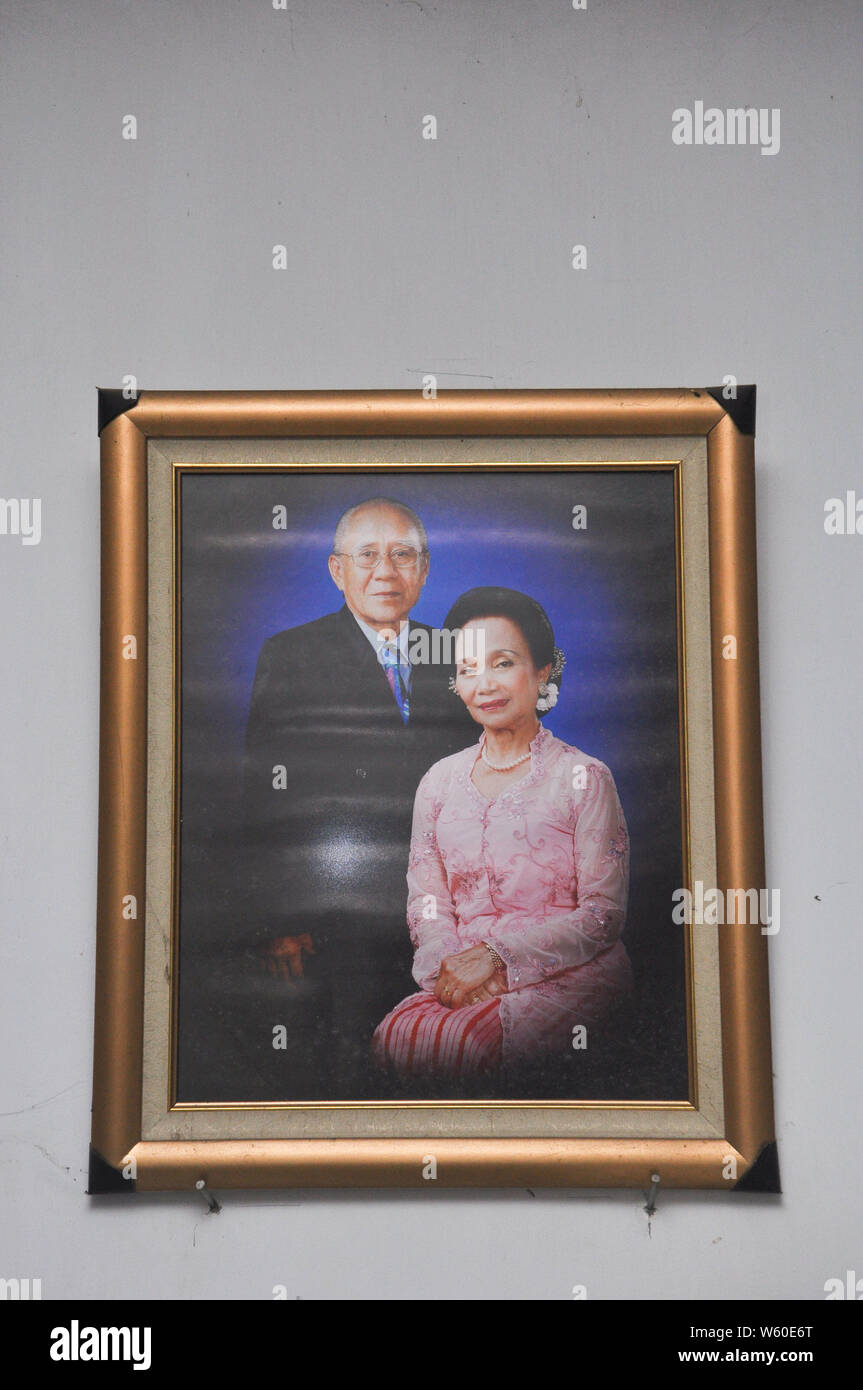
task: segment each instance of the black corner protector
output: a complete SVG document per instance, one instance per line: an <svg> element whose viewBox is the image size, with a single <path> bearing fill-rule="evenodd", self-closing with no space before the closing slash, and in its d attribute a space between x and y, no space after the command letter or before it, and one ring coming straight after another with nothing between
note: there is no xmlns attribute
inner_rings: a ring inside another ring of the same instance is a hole
<svg viewBox="0 0 863 1390"><path fill-rule="evenodd" d="M755 1161L739 1181L735 1184L734 1191L745 1191L781 1194L780 1174L778 1160L778 1148L775 1140L771 1140L763 1145Z"/></svg>
<svg viewBox="0 0 863 1390"><path fill-rule="evenodd" d="M726 399L723 393L726 387L706 388L706 392L726 411L741 434L755 436L756 406L756 385L737 385L735 399Z"/></svg>
<svg viewBox="0 0 863 1390"><path fill-rule="evenodd" d="M98 431L99 435L115 418L133 408L142 394L139 390L134 398L127 398L121 389L107 388L97 388L98 402Z"/></svg>
<svg viewBox="0 0 863 1390"><path fill-rule="evenodd" d="M110 1165L91 1144L89 1152L89 1170L87 1195L97 1195L121 1193L130 1193L135 1191L135 1179L123 1177L122 1171Z"/></svg>

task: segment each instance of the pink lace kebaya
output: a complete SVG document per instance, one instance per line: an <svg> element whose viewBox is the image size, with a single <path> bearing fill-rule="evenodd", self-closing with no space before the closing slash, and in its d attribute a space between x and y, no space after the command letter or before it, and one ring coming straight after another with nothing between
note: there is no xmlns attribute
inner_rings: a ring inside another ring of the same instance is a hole
<svg viewBox="0 0 863 1390"><path fill-rule="evenodd" d="M604 763L565 743L541 726L530 744L529 773L490 801L470 779L482 742L435 764L422 779L416 794L408 875L408 924L415 951L413 974L421 990L399 1003L378 1026L372 1043L376 1058L402 1078L434 1076L453 1078L495 1070L502 1063L568 1055L576 1025L600 1028L632 989L631 968L620 936L625 922L629 871L629 834L612 775ZM432 992L443 958L485 941L506 964L506 994L456 1009L441 1006Z"/></svg>

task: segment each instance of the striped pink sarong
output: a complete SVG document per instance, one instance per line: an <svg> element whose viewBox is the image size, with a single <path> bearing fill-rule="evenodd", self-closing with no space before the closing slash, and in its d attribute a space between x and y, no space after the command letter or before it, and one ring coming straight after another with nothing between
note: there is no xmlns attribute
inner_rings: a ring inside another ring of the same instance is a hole
<svg viewBox="0 0 863 1390"><path fill-rule="evenodd" d="M372 1042L373 1054L379 1063L386 1066L402 1079L432 1077L450 1079L492 1071L500 1064L503 1031L500 1020L500 1000L485 1001L459 1009L445 1008L430 992L410 995L387 1015L376 1029Z"/></svg>

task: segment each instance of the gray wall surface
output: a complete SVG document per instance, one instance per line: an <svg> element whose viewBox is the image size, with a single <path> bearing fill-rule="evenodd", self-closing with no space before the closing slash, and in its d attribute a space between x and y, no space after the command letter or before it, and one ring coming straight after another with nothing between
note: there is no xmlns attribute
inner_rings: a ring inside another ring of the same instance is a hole
<svg viewBox="0 0 863 1390"><path fill-rule="evenodd" d="M863 1267L859 1061L863 537L825 534L824 501L863 486L859 451L861 154L859 80L863 11L858 0L590 0L584 12L564 0L289 0L286 12L259 0L0 0L3 326L1 496L43 499L41 543L2 534L2 909L0 1157L0 1276L42 1278L43 1297L268 1299L281 1283L291 1298L568 1299L580 1283L592 1298L824 1298L824 1281ZM726 374L758 385L757 500L768 884L781 890L781 932L770 940L781 1197L662 1192L650 1239L639 1192L226 1194L222 1215L207 1218L197 1195L99 1201L85 1197L92 1045L98 752L99 506L95 386L118 386L129 372L146 388L417 388L428 372L444 387L718 386ZM674 144L672 111L696 103L781 110L781 148ZM587 269L571 268L573 244L587 245ZM287 270L270 265L275 243L288 247ZM138 118L137 140L121 138L127 114ZM437 140L421 138L427 114L438 119Z"/></svg>

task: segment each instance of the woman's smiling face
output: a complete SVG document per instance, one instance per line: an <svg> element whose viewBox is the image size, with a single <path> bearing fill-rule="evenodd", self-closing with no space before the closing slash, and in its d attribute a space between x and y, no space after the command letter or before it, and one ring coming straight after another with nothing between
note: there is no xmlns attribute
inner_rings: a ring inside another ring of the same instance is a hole
<svg viewBox="0 0 863 1390"><path fill-rule="evenodd" d="M539 684L548 678L550 668L536 669L526 640L519 627L507 617L490 617L471 620L460 630L456 645L456 690L476 722L489 729L507 729L521 725L533 727L536 717L535 709Z"/></svg>

